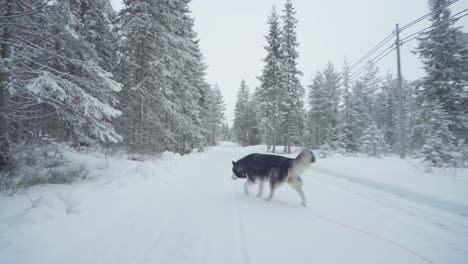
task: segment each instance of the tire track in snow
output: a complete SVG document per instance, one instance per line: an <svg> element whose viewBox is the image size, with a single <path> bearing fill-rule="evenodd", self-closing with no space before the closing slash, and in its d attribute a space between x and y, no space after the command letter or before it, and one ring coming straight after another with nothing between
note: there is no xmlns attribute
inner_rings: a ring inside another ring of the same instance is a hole
<svg viewBox="0 0 468 264"><path fill-rule="evenodd" d="M360 196L365 199L382 205L386 208L391 208L398 211L403 212L407 215L411 216L415 216L421 219L439 227L440 228L456 234L462 232L468 237L468 233L466 231L468 227L463 220L465 217L458 214L453 214L451 217L443 213L443 211L439 214L435 211L429 209L429 208L439 210L438 208L432 207L428 204L424 203L423 206L428 206L427 210L417 204L419 203L407 198L389 193L381 189L377 189L342 179L318 170L324 175L334 177L330 178L310 177L314 180L323 184L335 186L347 192ZM458 228L449 228L448 225L456 226Z"/></svg>
<svg viewBox="0 0 468 264"><path fill-rule="evenodd" d="M233 196L234 209L234 213L236 216L238 225L237 227L240 243L243 259L244 264L250 264L250 256L248 251L247 246L245 235L244 224L240 211L239 204L238 200L236 196ZM235 185L231 184L232 188L232 192L234 193L234 186Z"/></svg>
<svg viewBox="0 0 468 264"><path fill-rule="evenodd" d="M407 190L406 189L388 184L375 182L369 179L365 179L341 173L327 169L321 168L315 166L313 169L324 174L331 176L346 182L365 187L378 190L386 193L401 197L408 200L415 202L438 209L451 213L457 214L464 217L468 217L468 206L467 206L453 202L447 201L434 197L420 193L415 192Z"/></svg>

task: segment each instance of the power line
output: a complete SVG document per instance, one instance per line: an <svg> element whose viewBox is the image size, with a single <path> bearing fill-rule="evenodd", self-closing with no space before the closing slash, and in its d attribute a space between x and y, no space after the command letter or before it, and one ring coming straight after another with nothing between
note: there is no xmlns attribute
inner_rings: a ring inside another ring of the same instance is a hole
<svg viewBox="0 0 468 264"><path fill-rule="evenodd" d="M424 33L425 33L425 31L431 28L439 26L442 24L450 22L449 18L450 19L452 19L457 20L463 17L468 15L468 13L462 15L458 17L456 17L456 16L465 12L468 11L468 9L466 9L450 17L446 20L441 21L423 29L410 35L406 37L401 40L401 44L403 44L412 40L416 38L420 35Z"/></svg>
<svg viewBox="0 0 468 264"><path fill-rule="evenodd" d="M450 2L449 2L435 10L416 19L411 22L400 28L400 32L416 24L430 16L435 13L453 4L459 0L454 0Z"/></svg>
<svg viewBox="0 0 468 264"><path fill-rule="evenodd" d="M392 39L395 34L394 30L393 32L386 37L381 41L362 57L352 65L351 64L350 70L352 70L359 66L359 65L376 52ZM401 26L400 32L420 22L435 13L457 2L458 2L458 0L454 0L449 2L435 10L424 15L414 20L402 27ZM401 43L402 43L404 39L403 39Z"/></svg>
<svg viewBox="0 0 468 264"><path fill-rule="evenodd" d="M350 71L356 68L380 49L386 44L393 39L396 31L394 31L386 37L381 41L362 57L357 61L350 67ZM409 28L414 25L422 21L437 12L459 1L458 0L454 0L449 2L435 10L420 17L412 21L399 29L399 32ZM448 21L441 21L410 35L402 39L399 43L401 45L412 40L416 38L426 30ZM381 52L369 61L375 64L385 57L395 49L395 44L393 44ZM369 68L369 65L365 65L355 71L350 77L350 81L354 79L358 76L363 72ZM457 17L456 16L468 11L468 9L466 9L450 17L449 19L453 18L453 19L457 20L467 15L468 13Z"/></svg>
<svg viewBox="0 0 468 264"><path fill-rule="evenodd" d="M388 48L384 50L372 59L369 61L373 64L375 64L385 57L394 50L395 50L395 44L393 44L388 47ZM366 65L368 64L365 65L356 71L352 74L349 76L350 81L354 79L358 76L363 72L369 68L370 68L370 65Z"/></svg>
<svg viewBox="0 0 468 264"><path fill-rule="evenodd" d="M390 41L393 37L394 36L394 32L393 32L386 37L373 48L360 59L356 62L350 67L350 70L352 70L358 66L360 64L374 53L384 45Z"/></svg>
<svg viewBox="0 0 468 264"><path fill-rule="evenodd" d="M366 65L366 67L359 72L357 72L351 76L349 80L351 81L353 80L365 71L372 67L370 66L372 65ZM381 57L374 61L372 61L370 62L374 65L378 63L381 60L388 55L397 48L394 48L390 50Z"/></svg>
<svg viewBox="0 0 468 264"><path fill-rule="evenodd" d="M351 64L350 70L354 69L376 52L383 46L391 40L395 34L395 32L392 32L367 53L352 65ZM402 27L401 26L400 32L418 23L437 12L457 2L459 0L453 0L440 7L439 8L416 19ZM400 43L403 43L403 39L402 42Z"/></svg>

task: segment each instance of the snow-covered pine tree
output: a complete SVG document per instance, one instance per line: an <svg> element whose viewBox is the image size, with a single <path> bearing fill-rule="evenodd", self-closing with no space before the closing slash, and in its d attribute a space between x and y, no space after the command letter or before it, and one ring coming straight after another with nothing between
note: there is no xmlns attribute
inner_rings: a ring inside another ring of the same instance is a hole
<svg viewBox="0 0 468 264"><path fill-rule="evenodd" d="M339 73L335 70L333 65L330 61L326 66L323 72L323 89L325 90L326 96L324 103L326 103L324 111L326 112L326 126L323 128L327 130L326 142L329 144L331 150L335 150L338 148L339 138L339 129L338 125L339 111L338 113L341 96L340 85L340 77Z"/></svg>
<svg viewBox="0 0 468 264"><path fill-rule="evenodd" d="M212 93L210 103L209 124L209 128L208 132L209 136L209 141L208 141L210 145L215 145L220 138L220 134L221 126L225 118L224 114L225 106L222 94L219 87L216 83L212 89Z"/></svg>
<svg viewBox="0 0 468 264"><path fill-rule="evenodd" d="M375 122L375 97L376 93L379 89L381 81L381 77L379 77L378 69L373 62L369 60L366 66L367 68L363 75L359 78L362 86L362 101L364 104L364 109L370 119L366 121L372 124L372 118Z"/></svg>
<svg viewBox="0 0 468 264"><path fill-rule="evenodd" d="M396 82L395 78L390 74L387 74L382 84L380 93L377 94L376 99L375 109L376 115L376 122L379 127L381 127L384 137L385 141L388 145L391 151L395 153L398 151L398 146L397 144L398 134L397 105Z"/></svg>
<svg viewBox="0 0 468 264"><path fill-rule="evenodd" d="M443 104L434 99L431 105L425 106L432 111L425 112L429 115L425 117L425 123L423 127L424 140L425 142L421 150L418 154L429 167L457 167L463 165L462 156L459 143L450 128L453 124L449 116L445 111Z"/></svg>
<svg viewBox="0 0 468 264"><path fill-rule="evenodd" d="M179 18L174 20L172 30L179 38L178 45L173 54L176 60L179 60L182 67L173 69L174 74L170 78L175 97L174 101L176 105L175 112L173 116L174 124L172 131L177 137L177 145L175 150L182 153L188 152L195 147L202 147L205 143L205 136L206 132L203 127L203 119L201 115L202 107L199 103L202 94L201 89L206 83L204 78L206 67L203 62L203 58L198 43L198 39L193 27L194 26L193 19L188 16L188 7L186 1L179 1L178 5L174 5L179 14ZM213 146L218 139L221 122L224 117L224 105L222 95L217 85L213 88L214 96L214 108L212 114L215 121L208 129L211 140L207 142Z"/></svg>
<svg viewBox="0 0 468 264"><path fill-rule="evenodd" d="M170 60L169 56L162 51L169 49L168 38L168 33L160 22L161 10L154 1L142 0L125 0L123 9L119 13L117 20L117 25L120 43L119 52L121 56L117 73L118 80L124 85L120 98L123 115L117 122L118 132L124 136L124 143L131 151L140 152L146 148L146 150L164 150L175 144L175 139L171 131L170 115L175 105L170 100L174 93L168 86L168 82L165 77L170 73L164 62Z"/></svg>
<svg viewBox="0 0 468 264"><path fill-rule="evenodd" d="M93 50L97 53L96 56L99 60L98 63L103 69L110 72L114 70L117 62L117 37L116 32L112 29L116 14L112 7L110 0L78 0L76 1L70 1L71 9L78 20L77 31L92 47Z"/></svg>
<svg viewBox="0 0 468 264"><path fill-rule="evenodd" d="M233 136L232 137L231 129L228 123L223 123L221 126L220 136L220 140L223 141L231 141Z"/></svg>
<svg viewBox="0 0 468 264"><path fill-rule="evenodd" d="M234 118L233 129L237 140L241 146L245 146L249 145L249 128L250 130L249 117L250 112L249 110L250 106L249 93L249 89L245 81L246 80L242 80L240 86L237 96L237 100L235 105L234 114Z"/></svg>
<svg viewBox="0 0 468 264"><path fill-rule="evenodd" d="M362 77L358 78L360 79L354 83L353 88L353 95L354 109L356 114L354 130L355 138L360 139L364 137L364 132L369 128L370 124L375 123L376 116L375 107L375 94L380 84L380 79L378 76L378 69L370 60L367 65L367 69ZM358 147L363 143L358 141Z"/></svg>
<svg viewBox="0 0 468 264"><path fill-rule="evenodd" d="M420 55L426 75L422 78L418 97L421 101L422 115L425 119L424 126L435 126L434 123L438 123L441 128L443 123L448 123L449 137L454 136L457 140L449 140L439 139L446 144L457 144L457 145L444 146L451 150L442 152L444 156L434 160L429 151L422 151L427 155L425 160L432 160L434 166L439 166L457 159L458 153L452 151L457 148L459 140L465 141L468 129L467 113L468 105L468 93L466 89L468 82L468 45L464 34L459 27L454 26L456 19L450 18L451 12L447 6L448 0L429 0L429 9L433 12L430 18L433 26L419 38L419 42L416 52ZM428 128L424 128L425 133L423 137L425 141L423 149L431 149L430 145L439 145L433 136L435 132ZM435 107L440 108L439 114L435 115Z"/></svg>
<svg viewBox="0 0 468 264"><path fill-rule="evenodd" d="M296 30L298 21L295 17L296 12L291 0L287 0L282 14L283 27L282 32L283 32L281 48L283 57L284 70L284 82L287 93L285 99L285 109L282 110L285 114L284 124L283 124L285 151L290 154L291 150L291 144L295 144L302 143L303 136L303 130L305 121L304 116L304 105L303 98L305 94L305 91L300 82L299 77L302 73L297 68L299 54L297 50L299 45L297 38Z"/></svg>
<svg viewBox="0 0 468 264"><path fill-rule="evenodd" d="M327 141L328 131L329 117L327 114L327 109L329 105L329 100L327 91L325 90L323 74L321 72L317 72L313 80L312 84L308 86L309 90L308 97L308 101L310 108L308 115L308 129L309 147L314 148L318 148L322 145Z"/></svg>
<svg viewBox="0 0 468 264"><path fill-rule="evenodd" d="M9 167L11 158L10 150L9 127L10 127L8 115L10 108L9 99L10 99L12 80L12 73L13 45L11 44L13 37L13 32L14 28L12 24L13 20L12 16L17 10L14 5L12 0L1 0L0 4L2 8L0 11L0 17L5 22L0 25L0 34L2 41L0 44L0 173Z"/></svg>
<svg viewBox="0 0 468 264"><path fill-rule="evenodd" d="M338 138L338 142L337 147L344 150L349 153L357 151L356 140L354 133L354 120L356 115L354 107L352 91L351 92L350 73L350 68L346 58L345 57L343 69L341 74L342 80L341 84L342 98L342 102L339 112Z"/></svg>
<svg viewBox="0 0 468 264"><path fill-rule="evenodd" d="M265 47L267 54L264 60L265 65L259 78L261 85L256 89L255 96L255 100L258 104L260 131L264 140L267 144L267 148L272 147L272 152L276 152L276 148L281 136L277 131L281 131L286 113L282 111L287 107L285 98L287 98L283 65L283 59L281 48L282 39L282 34L279 22L279 17L274 6L268 19L269 31L266 37L267 43Z"/></svg>
<svg viewBox="0 0 468 264"><path fill-rule="evenodd" d="M259 137L258 121L257 114L256 102L254 96L250 96L250 100L248 102L247 121L248 129L249 127L248 134L248 145L255 145L260 144L261 140Z"/></svg>
<svg viewBox="0 0 468 264"><path fill-rule="evenodd" d="M405 118L408 138L407 142L408 148L409 153L414 155L420 151L424 143L423 132L424 122L423 110L420 104L421 100L418 98L419 94L416 87L419 87L419 80L414 83L408 84L404 90L406 99L405 101L406 107L406 113L407 113Z"/></svg>
<svg viewBox="0 0 468 264"><path fill-rule="evenodd" d="M418 39L419 43L416 51L422 60L426 76L422 78L421 89L421 97L426 101L433 101L437 100L442 104L443 108L453 123L451 130L457 134L466 133L467 125L463 120L466 120L466 112L468 108L468 97L466 89L468 81L468 47L466 38L460 27L454 25L457 20L450 18L451 13L448 7L440 8L447 5L448 0L429 0L429 9L435 13L430 16L433 27L425 33Z"/></svg>
<svg viewBox="0 0 468 264"><path fill-rule="evenodd" d="M365 154L371 157L379 157L386 152L387 148L382 131L378 127L373 121L369 126L364 132L363 136L360 140L361 142L360 151Z"/></svg>
<svg viewBox="0 0 468 264"><path fill-rule="evenodd" d="M203 57L200 51L196 34L193 29L193 19L189 17L188 1L182 0L172 1L138 0L126 0L124 9L120 13L118 21L119 33L121 37L121 52L122 56L119 69L119 78L124 84L124 91L122 95L122 107L124 114L119 123L120 132L127 134L127 145L138 151L145 149L150 150L169 150L181 152L186 152L195 147L200 147L204 146L206 131L213 129L212 123L202 117L212 102L204 99L211 91L204 78L206 67L203 62Z"/></svg>
<svg viewBox="0 0 468 264"><path fill-rule="evenodd" d="M26 139L33 140L38 140L45 137L51 137L58 141L85 141L89 143L100 141L109 141L116 142L121 139L110 123L110 119L119 116L120 112L114 108L116 104L116 94L121 88L120 84L114 81L112 75L99 65L100 59L93 45L80 34L80 20L70 1L10 1L13 13L21 12L37 6L42 6L41 12L33 12L29 14L11 18L12 22L8 27L11 34L11 47L15 52L11 60L10 81L9 85L11 122L9 126L12 141L19 142Z"/></svg>

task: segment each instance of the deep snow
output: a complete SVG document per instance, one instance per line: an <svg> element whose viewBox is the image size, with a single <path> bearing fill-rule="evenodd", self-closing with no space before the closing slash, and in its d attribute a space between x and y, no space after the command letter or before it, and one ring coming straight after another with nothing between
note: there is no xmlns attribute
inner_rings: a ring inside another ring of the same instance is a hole
<svg viewBox="0 0 468 264"><path fill-rule="evenodd" d="M279 187L272 202L255 197L255 189L249 197L244 196L242 188L243 181L231 181L231 162L249 153L265 151L264 146L244 148L225 143L221 146L210 148L205 152L182 156L166 152L158 159L143 162L131 161L121 158L109 158L107 165L100 153L83 154L69 153L70 158L87 165L91 171L90 179L70 185L48 185L31 188L27 192L34 201L33 206L25 195L0 196L0 263L272 263L430 263L465 263L468 258L468 201L467 197L468 171L425 173L416 161L404 161L393 158L374 159L354 157L339 157L320 159L303 174L304 188L308 202L308 208L301 207L299 196L287 185Z"/></svg>

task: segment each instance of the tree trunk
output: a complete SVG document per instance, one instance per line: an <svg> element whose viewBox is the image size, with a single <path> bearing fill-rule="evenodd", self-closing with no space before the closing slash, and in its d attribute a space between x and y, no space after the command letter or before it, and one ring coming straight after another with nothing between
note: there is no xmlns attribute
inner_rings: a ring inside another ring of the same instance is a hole
<svg viewBox="0 0 468 264"><path fill-rule="evenodd" d="M277 136L277 132L275 130L273 133L273 145L272 152L275 153L276 153Z"/></svg>
<svg viewBox="0 0 468 264"><path fill-rule="evenodd" d="M4 66L6 69L0 71L0 172L6 169L10 162L10 148L8 134L8 130L9 126L8 121L8 112L9 108L8 101L9 96L8 85L10 78L11 72L10 70L12 50L13 47L9 44L11 40L11 28L9 25L9 19L6 19L6 26L4 30L2 38L5 41L1 43L0 50L0 59L3 60ZM7 0L5 8L7 9L6 16L12 15L12 5L11 0Z"/></svg>

